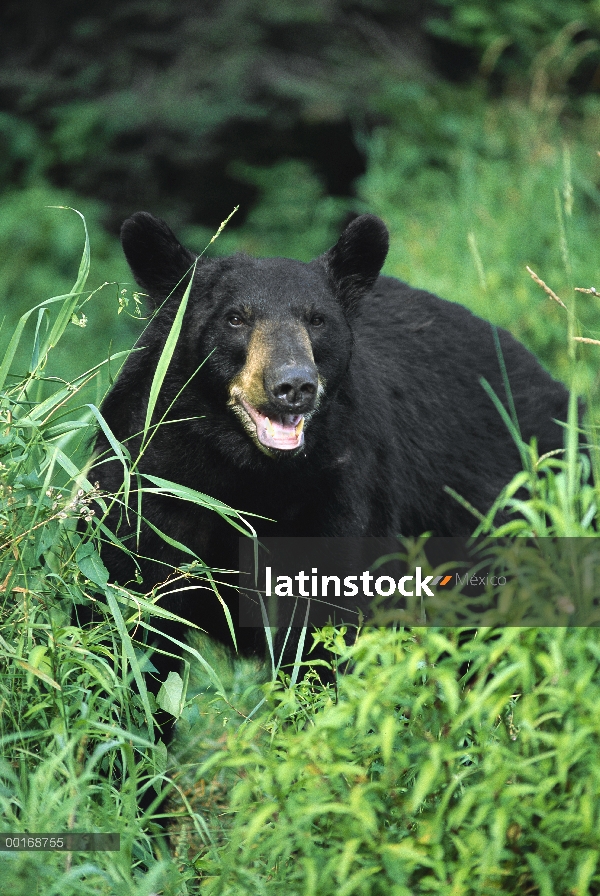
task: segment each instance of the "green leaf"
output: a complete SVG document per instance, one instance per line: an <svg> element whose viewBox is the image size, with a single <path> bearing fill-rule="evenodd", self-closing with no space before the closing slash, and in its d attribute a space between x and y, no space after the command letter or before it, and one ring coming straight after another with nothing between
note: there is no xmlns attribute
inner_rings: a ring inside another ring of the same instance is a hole
<svg viewBox="0 0 600 896"><path fill-rule="evenodd" d="M183 681L181 677L177 672L170 671L166 680L161 686L156 699L158 704L161 708L178 719L183 709Z"/></svg>
<svg viewBox="0 0 600 896"><path fill-rule="evenodd" d="M171 546L191 556L196 560L200 560L196 553L190 549L185 545L167 535L151 523L149 520L145 519L145 523L164 541ZM201 572L200 568L197 572Z"/></svg>
<svg viewBox="0 0 600 896"><path fill-rule="evenodd" d="M52 449L52 462L56 461L65 471L80 487L84 487L88 490L92 490L93 486L81 471L59 447L55 445Z"/></svg>
<svg viewBox="0 0 600 896"><path fill-rule="evenodd" d="M412 792L409 808L412 813L416 812L427 797L434 789L440 766L440 749L438 744L433 744L430 753L431 758L422 764Z"/></svg>
<svg viewBox="0 0 600 896"><path fill-rule="evenodd" d="M140 493L163 494L193 503L205 508L213 510L217 513L244 536L256 537L255 531L252 526L239 511L220 501L195 490L149 474L142 474L144 478L154 483L158 488L143 488ZM248 516L260 516L257 514L243 512ZM236 519L241 521L243 526L239 525Z"/></svg>
<svg viewBox="0 0 600 896"><path fill-rule="evenodd" d="M78 567L85 577L97 585L103 588L108 582L110 577L108 571L97 552L91 543L88 542L79 546L75 556Z"/></svg>

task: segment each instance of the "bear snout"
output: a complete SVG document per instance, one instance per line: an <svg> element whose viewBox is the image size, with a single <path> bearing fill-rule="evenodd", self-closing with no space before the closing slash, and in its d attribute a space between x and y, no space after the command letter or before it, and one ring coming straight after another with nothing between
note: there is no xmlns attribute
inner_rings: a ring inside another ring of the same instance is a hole
<svg viewBox="0 0 600 896"><path fill-rule="evenodd" d="M266 394L271 405L283 414L305 414L313 410L318 389L318 374L314 365L299 365L284 364L266 370L264 380Z"/></svg>

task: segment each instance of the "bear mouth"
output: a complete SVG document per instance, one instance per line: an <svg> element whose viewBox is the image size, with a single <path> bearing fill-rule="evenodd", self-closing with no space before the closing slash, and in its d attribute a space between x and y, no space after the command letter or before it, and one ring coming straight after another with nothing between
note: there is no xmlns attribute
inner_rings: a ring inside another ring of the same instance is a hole
<svg viewBox="0 0 600 896"><path fill-rule="evenodd" d="M304 426L305 418L303 414L291 415L284 414L268 416L252 406L242 399L241 404L255 427L257 440L261 446L270 450L293 451L300 449L304 443Z"/></svg>

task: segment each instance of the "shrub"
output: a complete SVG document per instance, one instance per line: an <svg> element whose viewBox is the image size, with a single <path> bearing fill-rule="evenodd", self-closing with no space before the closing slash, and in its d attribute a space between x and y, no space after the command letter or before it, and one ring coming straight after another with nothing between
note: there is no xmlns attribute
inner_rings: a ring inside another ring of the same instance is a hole
<svg viewBox="0 0 600 896"><path fill-rule="evenodd" d="M290 894L411 896L415 893L458 894L507 893L600 893L598 792L600 788L600 724L598 720L600 643L595 630L507 628L500 632L481 630L473 640L459 630L365 631L338 658L353 662L352 674L340 676L337 693L275 689L270 692L270 716L244 725L202 769L204 776L228 769L238 778L231 792L230 821L223 832L221 850L207 851L195 864L202 876L202 892L218 894Z"/></svg>

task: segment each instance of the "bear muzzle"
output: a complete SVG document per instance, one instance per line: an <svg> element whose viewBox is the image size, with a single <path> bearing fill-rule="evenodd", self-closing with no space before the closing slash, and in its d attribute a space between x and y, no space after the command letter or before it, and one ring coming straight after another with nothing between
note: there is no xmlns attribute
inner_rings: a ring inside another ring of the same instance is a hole
<svg viewBox="0 0 600 896"><path fill-rule="evenodd" d="M312 348L304 327L296 323L286 326L272 322L261 322L255 327L251 337L244 366L230 385L230 405L250 437L263 452L273 456L281 452L297 452L304 446L304 426L315 410L323 388L312 354Z"/></svg>
<svg viewBox="0 0 600 896"><path fill-rule="evenodd" d="M268 367L264 374L264 392L266 401L262 411L252 405L245 396L240 396L243 408L250 417L256 429L256 439L263 448L281 451L295 451L303 447L304 441L304 427L306 416L314 410L319 385L318 374L314 364L295 364L286 363Z"/></svg>

